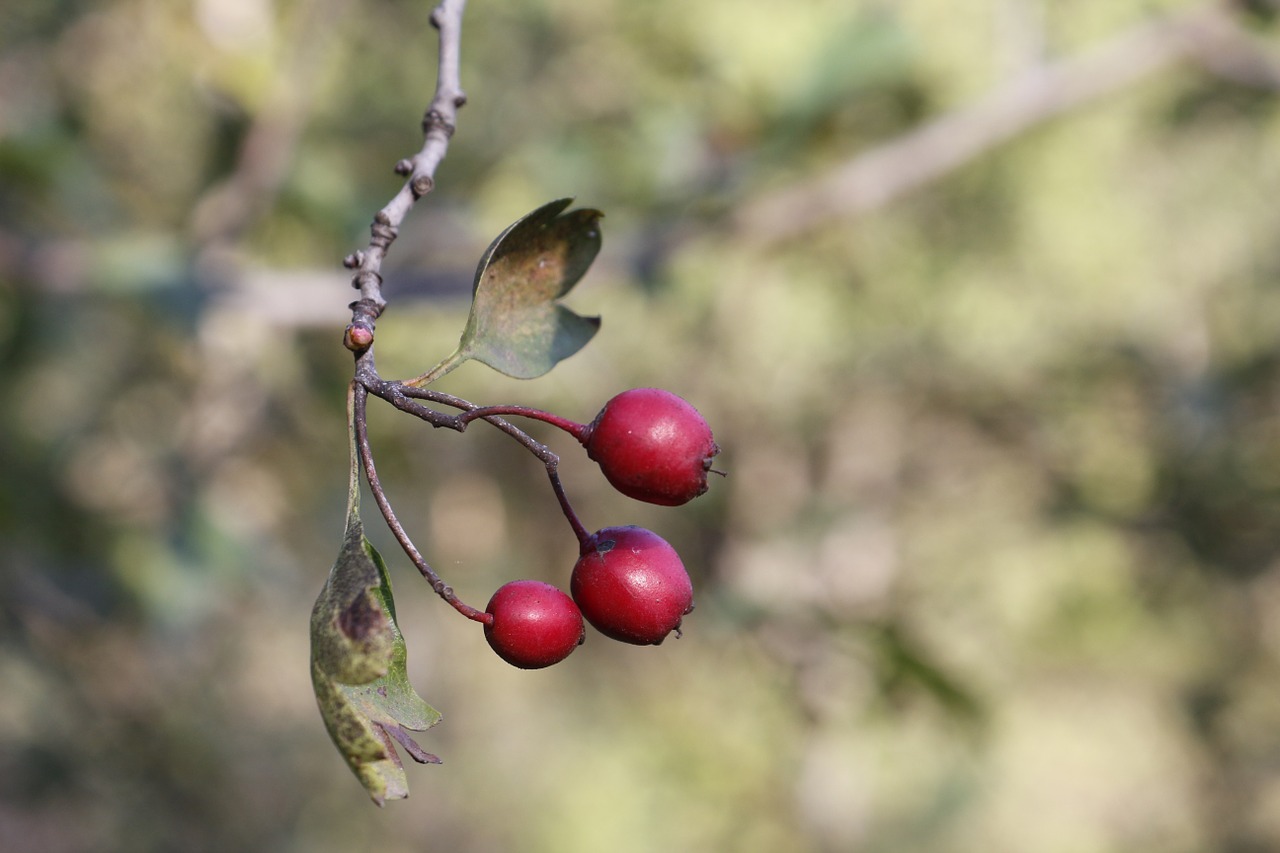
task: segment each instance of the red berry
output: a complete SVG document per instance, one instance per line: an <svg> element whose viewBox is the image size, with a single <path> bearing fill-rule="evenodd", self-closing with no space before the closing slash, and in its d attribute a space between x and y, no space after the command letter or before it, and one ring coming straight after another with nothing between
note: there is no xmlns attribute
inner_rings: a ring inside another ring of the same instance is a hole
<svg viewBox="0 0 1280 853"><path fill-rule="evenodd" d="M656 534L644 528L629 526L602 529L588 539L571 577L571 593L586 619L603 634L614 639L638 645L660 644L672 629L679 632L682 617L693 610L692 583L678 555L672 546Z"/></svg>
<svg viewBox="0 0 1280 853"><path fill-rule="evenodd" d="M610 400L587 428L582 438L589 457L598 462L604 475L618 491L635 499L666 506L682 505L707 491L707 474L719 449L706 422L694 407L676 395L661 389L641 388L622 392Z"/></svg>
<svg viewBox="0 0 1280 853"><path fill-rule="evenodd" d="M492 622L485 625L485 636L492 649L506 662L523 669L536 669L552 665L566 658L585 639L582 615L571 598L555 586L534 580L518 580L506 584L496 591L485 610L493 616Z"/></svg>

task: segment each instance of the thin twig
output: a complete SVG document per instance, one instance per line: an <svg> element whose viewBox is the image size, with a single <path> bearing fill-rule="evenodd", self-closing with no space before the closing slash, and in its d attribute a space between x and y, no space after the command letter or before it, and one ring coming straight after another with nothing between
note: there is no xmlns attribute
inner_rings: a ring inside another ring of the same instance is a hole
<svg viewBox="0 0 1280 853"><path fill-rule="evenodd" d="M433 189L435 172L446 155L450 140L455 130L458 110L467 102L461 86L459 67L462 18L466 0L444 0L432 11L431 22L440 33L438 76L435 94L422 119L424 138L422 147L416 154L396 163L396 172L407 179L399 191L375 216L371 228L371 239L367 248L347 256L343 264L354 271L352 286L360 291L360 298L351 305L352 321L346 330L345 343L352 351L363 354L369 353L373 340L375 322L387 305L382 293L381 265L390 245L394 241L407 214L417 200Z"/></svg>

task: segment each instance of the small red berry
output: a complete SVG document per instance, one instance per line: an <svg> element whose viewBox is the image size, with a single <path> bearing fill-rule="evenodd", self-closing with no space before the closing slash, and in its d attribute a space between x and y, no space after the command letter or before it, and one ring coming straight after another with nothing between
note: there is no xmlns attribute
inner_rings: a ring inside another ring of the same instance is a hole
<svg viewBox="0 0 1280 853"><path fill-rule="evenodd" d="M608 637L637 645L660 644L672 629L679 632L682 618L693 610L693 594L691 581L678 555L672 546L656 534L644 528L629 526L602 529L589 538L571 576L571 593L588 622Z"/></svg>
<svg viewBox="0 0 1280 853"><path fill-rule="evenodd" d="M598 462L604 475L617 490L632 498L664 506L681 505L704 493L713 458L719 451L708 425L695 408L675 394L656 388L640 388L622 392L610 400L584 432L582 439L589 457Z"/></svg>
<svg viewBox="0 0 1280 853"><path fill-rule="evenodd" d="M494 618L485 625L485 637L492 648L502 659L514 666L525 669L536 669L552 665L566 658L584 639L583 619L579 609L570 597L555 586L534 580L518 580L506 584L496 591L485 610Z"/></svg>

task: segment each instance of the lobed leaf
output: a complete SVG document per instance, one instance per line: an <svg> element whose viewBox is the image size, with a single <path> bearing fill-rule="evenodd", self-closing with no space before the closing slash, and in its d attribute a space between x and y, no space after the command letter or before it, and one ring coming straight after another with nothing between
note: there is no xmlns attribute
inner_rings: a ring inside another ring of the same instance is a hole
<svg viewBox="0 0 1280 853"><path fill-rule="evenodd" d="M546 204L511 225L493 241L480 260L474 284L471 312L454 358L456 363L467 358L478 360L512 377L528 379L543 375L557 363L577 352L593 337L600 325L600 318L580 316L558 302L586 273L601 248L600 210L580 209L564 213L573 199L565 198Z"/></svg>

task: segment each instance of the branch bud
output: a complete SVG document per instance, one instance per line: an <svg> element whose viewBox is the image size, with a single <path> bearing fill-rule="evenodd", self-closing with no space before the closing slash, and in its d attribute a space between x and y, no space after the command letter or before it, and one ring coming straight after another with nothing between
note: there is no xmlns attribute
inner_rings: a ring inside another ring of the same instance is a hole
<svg viewBox="0 0 1280 853"><path fill-rule="evenodd" d="M363 323L352 323L346 327L344 335L344 344L346 348L354 352L362 352L372 345L374 337L372 328Z"/></svg>

